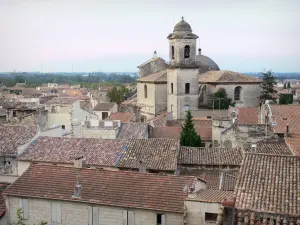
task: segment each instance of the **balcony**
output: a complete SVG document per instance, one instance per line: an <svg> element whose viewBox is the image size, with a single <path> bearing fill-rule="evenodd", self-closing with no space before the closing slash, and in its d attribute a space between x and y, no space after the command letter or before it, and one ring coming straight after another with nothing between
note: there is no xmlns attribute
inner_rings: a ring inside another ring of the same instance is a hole
<svg viewBox="0 0 300 225"><path fill-rule="evenodd" d="M170 65L169 66L169 68L198 68L199 66L197 65L197 61L194 59L186 59L182 60L179 61L177 60L166 61L166 64Z"/></svg>

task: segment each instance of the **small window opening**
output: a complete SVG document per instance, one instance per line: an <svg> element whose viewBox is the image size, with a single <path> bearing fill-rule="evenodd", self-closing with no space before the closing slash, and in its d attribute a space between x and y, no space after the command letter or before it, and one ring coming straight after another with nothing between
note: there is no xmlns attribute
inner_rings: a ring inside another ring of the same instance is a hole
<svg viewBox="0 0 300 225"><path fill-rule="evenodd" d="M218 214L212 213L205 213L205 221L217 221L217 218Z"/></svg>
<svg viewBox="0 0 300 225"><path fill-rule="evenodd" d="M144 98L147 98L147 85L144 85Z"/></svg>
<svg viewBox="0 0 300 225"><path fill-rule="evenodd" d="M173 83L171 83L171 94L173 94Z"/></svg>
<svg viewBox="0 0 300 225"><path fill-rule="evenodd" d="M173 45L171 49L172 53L171 51L172 59L174 59L174 54L175 54L174 50L174 46Z"/></svg>
<svg viewBox="0 0 300 225"><path fill-rule="evenodd" d="M185 86L185 94L189 94L190 92L190 83L186 83Z"/></svg>
<svg viewBox="0 0 300 225"><path fill-rule="evenodd" d="M184 48L184 58L190 58L190 46L188 45L187 44Z"/></svg>

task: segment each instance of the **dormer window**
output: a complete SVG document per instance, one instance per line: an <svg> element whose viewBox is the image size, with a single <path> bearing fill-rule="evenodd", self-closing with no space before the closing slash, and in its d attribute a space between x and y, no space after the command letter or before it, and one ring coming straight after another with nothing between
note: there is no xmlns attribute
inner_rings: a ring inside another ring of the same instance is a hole
<svg viewBox="0 0 300 225"><path fill-rule="evenodd" d="M184 48L184 58L190 58L190 46L188 45L187 44Z"/></svg>

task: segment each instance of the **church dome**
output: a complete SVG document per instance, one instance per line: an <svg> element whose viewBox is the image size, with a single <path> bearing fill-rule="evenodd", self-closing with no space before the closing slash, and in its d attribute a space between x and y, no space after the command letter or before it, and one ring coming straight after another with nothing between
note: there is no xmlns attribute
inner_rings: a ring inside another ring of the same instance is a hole
<svg viewBox="0 0 300 225"><path fill-rule="evenodd" d="M192 32L191 26L186 22L185 22L183 18L182 19L179 23L178 22L175 26L173 32Z"/></svg>
<svg viewBox="0 0 300 225"><path fill-rule="evenodd" d="M210 58L206 56L201 54L200 52L196 57L196 62L198 66L199 64L201 72L213 71L217 71L220 70L219 66Z"/></svg>

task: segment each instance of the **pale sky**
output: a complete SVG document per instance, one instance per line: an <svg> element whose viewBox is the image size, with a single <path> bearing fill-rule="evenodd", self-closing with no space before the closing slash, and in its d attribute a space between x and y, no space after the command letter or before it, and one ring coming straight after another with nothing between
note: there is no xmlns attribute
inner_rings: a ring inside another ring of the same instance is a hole
<svg viewBox="0 0 300 225"><path fill-rule="evenodd" d="M39 71L48 72L61 71L72 72L72 65L74 71L97 71L133 72L137 71L137 66L153 56L153 51L157 50L159 56L168 59L168 34L172 32L175 24L181 20L181 15L192 26L193 32L199 36L202 53L215 61L221 69L227 69L239 72L259 72L265 69L271 69L275 72L300 72L300 0L134 0L0 0L0 71Z"/></svg>

